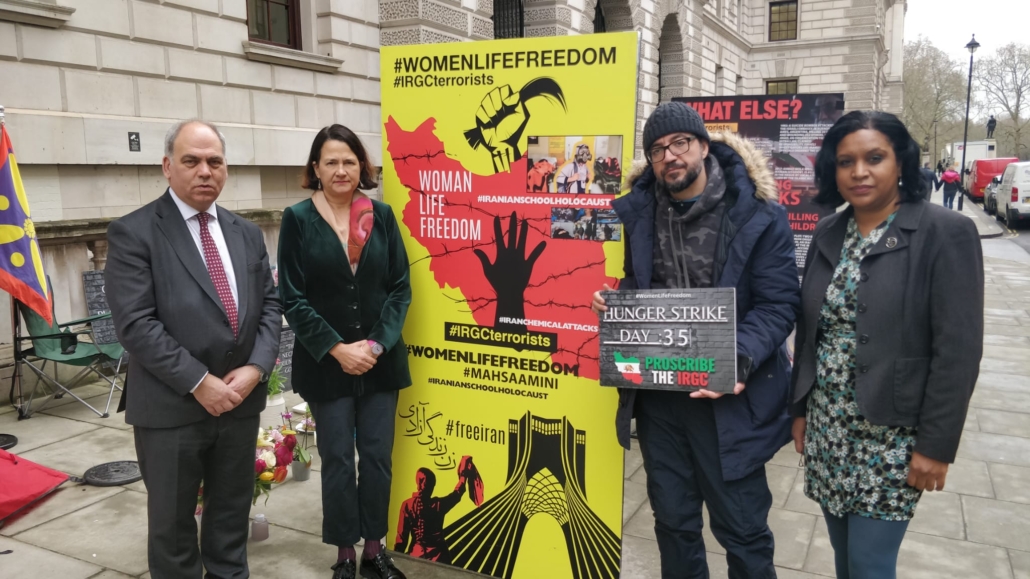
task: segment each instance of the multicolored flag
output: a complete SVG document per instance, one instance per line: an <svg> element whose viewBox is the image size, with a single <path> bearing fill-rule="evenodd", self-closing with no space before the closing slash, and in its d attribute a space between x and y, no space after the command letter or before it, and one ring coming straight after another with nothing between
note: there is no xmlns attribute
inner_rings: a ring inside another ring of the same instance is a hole
<svg viewBox="0 0 1030 579"><path fill-rule="evenodd" d="M10 293L12 297L23 303L52 324L52 297L47 287L42 257L36 237L35 227L30 217L30 209L18 168L12 144L5 126L0 125L0 290Z"/></svg>

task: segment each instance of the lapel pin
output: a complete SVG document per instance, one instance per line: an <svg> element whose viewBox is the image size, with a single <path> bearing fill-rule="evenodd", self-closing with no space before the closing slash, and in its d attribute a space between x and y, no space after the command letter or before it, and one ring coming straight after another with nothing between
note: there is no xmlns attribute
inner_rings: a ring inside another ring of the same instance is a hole
<svg viewBox="0 0 1030 579"><path fill-rule="evenodd" d="M889 249L896 247L898 242L897 238L893 237L889 237L886 241L886 247Z"/></svg>

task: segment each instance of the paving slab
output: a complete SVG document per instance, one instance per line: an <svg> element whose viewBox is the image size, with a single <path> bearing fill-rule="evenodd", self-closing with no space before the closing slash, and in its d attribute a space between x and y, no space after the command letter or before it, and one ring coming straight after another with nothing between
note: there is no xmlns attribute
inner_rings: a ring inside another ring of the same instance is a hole
<svg viewBox="0 0 1030 579"><path fill-rule="evenodd" d="M130 575L137 576L147 571L147 497L139 493L124 492L19 534L17 539L35 545L47 548L59 547L61 553Z"/></svg>
<svg viewBox="0 0 1030 579"><path fill-rule="evenodd" d="M1002 548L917 533L907 533L902 544L898 564L897 577L907 579L1010 579L1011 571L1007 552ZM833 552L825 525L820 523L816 528L804 570L808 572L834 577Z"/></svg>
<svg viewBox="0 0 1030 579"><path fill-rule="evenodd" d="M989 387L975 389L969 404L973 409L989 409L1023 413L1030 413L1030 392L1025 391L1005 390ZM979 429L985 431L992 427L989 423Z"/></svg>
<svg viewBox="0 0 1030 579"><path fill-rule="evenodd" d="M773 507L782 508L786 505L789 495L793 487L799 469L795 467L787 467L770 464L766 464L766 471L767 482L773 497Z"/></svg>
<svg viewBox="0 0 1030 579"><path fill-rule="evenodd" d="M642 505L648 501L646 485L627 480L624 484L623 515L623 524L625 525L639 510Z"/></svg>
<svg viewBox="0 0 1030 579"><path fill-rule="evenodd" d="M918 503L915 514L908 528L909 533L920 533L954 539L966 539L963 521L961 499L960 495L950 492L924 492Z"/></svg>
<svg viewBox="0 0 1030 579"><path fill-rule="evenodd" d="M989 464L989 470L997 500L1026 504L1030 504L1030 468L1001 464Z"/></svg>
<svg viewBox="0 0 1030 579"><path fill-rule="evenodd" d="M980 369L984 371L995 372L1007 374L1024 375L1030 374L1030 362L1025 361L1017 361L1007 360L989 357L989 351L985 353L985 357L981 360ZM992 329L992 333L1004 335L1013 335L1030 336L1030 326L996 326Z"/></svg>
<svg viewBox="0 0 1030 579"><path fill-rule="evenodd" d="M121 487L98 487L82 484L76 484L68 482L24 512L11 519L6 520L4 526L0 528L0 535L9 536L15 536L20 533L108 498L124 491Z"/></svg>
<svg viewBox="0 0 1030 579"><path fill-rule="evenodd" d="M22 454L24 458L73 475L81 476L90 468L99 464L115 461L136 461L135 446L132 433L118 429L97 427L78 422L93 429L72 439L53 444Z"/></svg>
<svg viewBox="0 0 1030 579"><path fill-rule="evenodd" d="M993 316L1012 317L1021 318L1030 321L1030 313L1025 309L1009 309L989 308L985 308L984 311L985 316Z"/></svg>
<svg viewBox="0 0 1030 579"><path fill-rule="evenodd" d="M1030 551L1030 505L1019 504L997 500L974 497L962 497L969 540L979 543Z"/></svg>
<svg viewBox="0 0 1030 579"><path fill-rule="evenodd" d="M993 359L1023 362L1027 361L1027 347L1020 345L992 345L985 348L984 357ZM1030 320L1023 320L1020 323L1020 318L1009 318L1017 323L1011 325L1017 325L1030 324Z"/></svg>
<svg viewBox="0 0 1030 579"><path fill-rule="evenodd" d="M657 541L624 534L623 541L622 571L621 576L627 578L638 578L659 577L661 568L659 551Z"/></svg>
<svg viewBox="0 0 1030 579"><path fill-rule="evenodd" d="M1030 347L1030 338L1023 336L1001 336L993 334L985 333L984 338L984 342L985 348L989 348L993 346ZM989 329L985 329L985 331L989 331Z"/></svg>
<svg viewBox="0 0 1030 579"><path fill-rule="evenodd" d="M77 421L54 417L42 414L37 414L28 419L18 421L16 412L0 415L0 432L12 434L18 437L18 444L10 450L16 454L23 455L31 450L62 441L73 439L83 434L101 427Z"/></svg>
<svg viewBox="0 0 1030 579"><path fill-rule="evenodd" d="M1030 326L1009 326L995 325L988 328L991 335L1012 336L1030 336ZM985 305L1007 306L1009 302L994 300L985 298ZM986 327L984 332L988 331Z"/></svg>
<svg viewBox="0 0 1030 579"><path fill-rule="evenodd" d="M967 411L966 418L963 427L963 431L980 431L979 423L975 409L971 407Z"/></svg>
<svg viewBox="0 0 1030 579"><path fill-rule="evenodd" d="M980 388L987 387L1002 390L1006 390L1030 392L1030 376L1007 374L981 371L978 378L976 388Z"/></svg>
<svg viewBox="0 0 1030 579"><path fill-rule="evenodd" d="M979 423L983 425L979 430L985 432L1030 438L1030 414L1018 411L1022 407L1018 404L1014 404L1008 408L1015 411L1008 411L980 408L974 409ZM1011 400L1018 397L1023 397L1026 404L1030 405L1030 393L1007 393L1001 398Z"/></svg>
<svg viewBox="0 0 1030 579"><path fill-rule="evenodd" d="M91 424L124 430L129 430L133 427L126 423L124 413L116 413L120 397L117 395L111 400L110 415L106 418L99 416L82 404L67 404L42 410L42 414L75 420ZM89 404L102 412L106 408L107 394L86 399Z"/></svg>
<svg viewBox="0 0 1030 579"><path fill-rule="evenodd" d="M103 570L100 566L60 554L13 539L0 536L0 551L11 550L10 554L0 555L0 571L4 577L15 578L34 578L87 579Z"/></svg>
<svg viewBox="0 0 1030 579"><path fill-rule="evenodd" d="M822 516L822 511L819 504L805 496L804 491L804 484L805 478L803 469L799 469L792 489L785 506L787 510L806 513L819 516Z"/></svg>
<svg viewBox="0 0 1030 579"><path fill-rule="evenodd" d="M978 432L964 432L959 446L958 456L964 458L1024 466L1030 466L1030 439L1003 435Z"/></svg>
<svg viewBox="0 0 1030 579"><path fill-rule="evenodd" d="M768 464L795 468L799 468L801 455L797 453L794 447L794 443L791 441L782 447L773 457Z"/></svg>
<svg viewBox="0 0 1030 579"><path fill-rule="evenodd" d="M1014 575L1014 579L1030 579L1030 553L1021 551L1009 549L1009 555Z"/></svg>
<svg viewBox="0 0 1030 579"><path fill-rule="evenodd" d="M996 498L989 472L987 462L961 458L957 458L954 464L950 465L946 479L946 492L952 492L957 494L978 496L986 498Z"/></svg>
<svg viewBox="0 0 1030 579"><path fill-rule="evenodd" d="M991 328L997 325L1014 326L1023 325L1018 317L1006 316L985 315L984 320L985 328Z"/></svg>
<svg viewBox="0 0 1030 579"><path fill-rule="evenodd" d="M131 576L111 570L106 570L101 573L90 578L91 579L135 579Z"/></svg>
<svg viewBox="0 0 1030 579"><path fill-rule="evenodd" d="M643 468L643 459L637 442L634 439L631 443L631 449L624 451L624 476L628 479L639 470Z"/></svg>

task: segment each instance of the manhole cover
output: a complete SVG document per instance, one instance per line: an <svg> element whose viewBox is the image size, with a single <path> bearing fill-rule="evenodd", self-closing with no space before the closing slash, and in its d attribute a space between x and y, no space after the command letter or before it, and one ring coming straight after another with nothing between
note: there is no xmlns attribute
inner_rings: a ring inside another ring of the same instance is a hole
<svg viewBox="0 0 1030 579"><path fill-rule="evenodd" d="M17 444L18 440L16 436L8 434L0 434L0 449L5 450L12 448Z"/></svg>
<svg viewBox="0 0 1030 579"><path fill-rule="evenodd" d="M105 487L129 484L141 480L142 476L139 469L138 463L134 461L116 461L95 466L86 471L83 477L86 483L95 486Z"/></svg>

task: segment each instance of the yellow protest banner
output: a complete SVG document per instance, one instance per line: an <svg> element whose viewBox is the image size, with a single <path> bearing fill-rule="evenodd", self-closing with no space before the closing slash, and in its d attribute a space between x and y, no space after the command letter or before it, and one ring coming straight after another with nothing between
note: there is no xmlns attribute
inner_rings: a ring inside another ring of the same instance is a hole
<svg viewBox="0 0 1030 579"><path fill-rule="evenodd" d="M635 33L624 33L382 48L383 191L400 224L411 264L412 302L404 331L414 385L400 393L394 449L390 541L399 552L501 578L618 578L621 565L623 454L614 432L617 392L598 386L598 320L588 307L592 292L621 278L623 232L609 203L626 188L635 132L638 39Z"/></svg>

